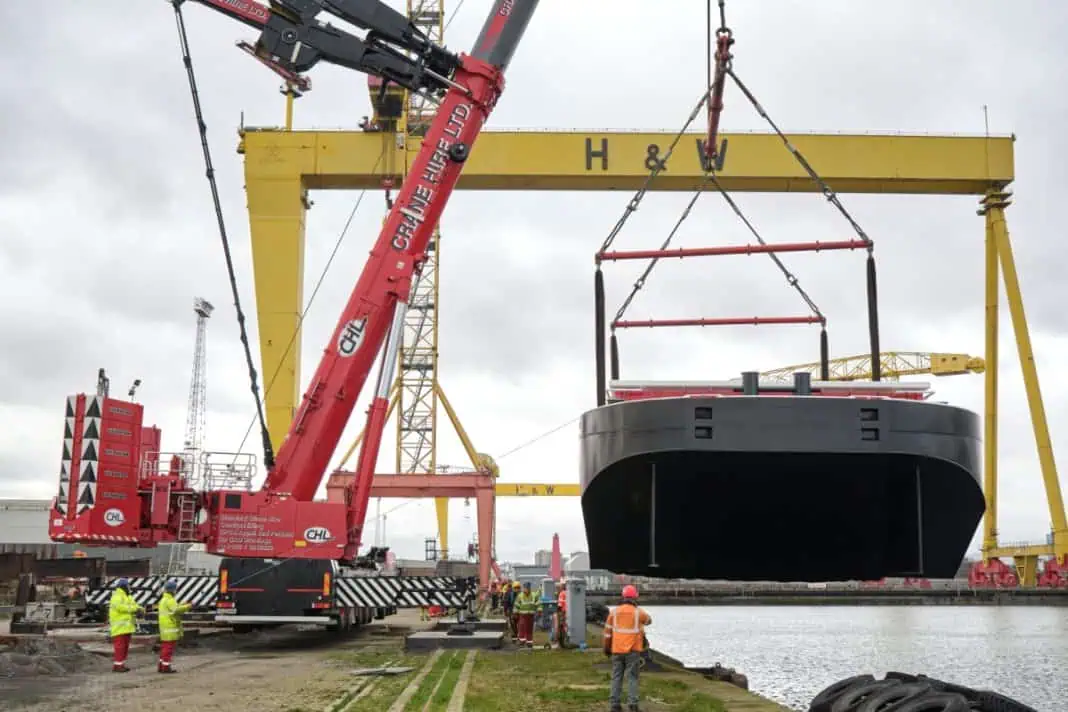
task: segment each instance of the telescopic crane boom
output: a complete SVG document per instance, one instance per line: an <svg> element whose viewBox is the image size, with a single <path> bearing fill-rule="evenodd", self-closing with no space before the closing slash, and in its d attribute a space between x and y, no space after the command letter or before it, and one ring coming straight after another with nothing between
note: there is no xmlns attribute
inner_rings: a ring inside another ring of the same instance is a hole
<svg viewBox="0 0 1068 712"><path fill-rule="evenodd" d="M178 472L147 473L139 465L135 497L112 497L108 506L121 512L102 516L77 503L78 473L95 458L100 470L100 432L109 432L99 420L137 414L136 431L140 431L140 405L82 395L68 399L67 429L72 433L69 462L65 443L65 490L62 486L51 521L51 538L63 541L87 541L110 535L113 541L145 546L171 541L204 541L209 552L236 557L356 560L385 419L409 291L425 260L428 243L474 143L504 88L503 74L539 0L496 0L471 54L454 54L431 43L405 16L376 0L274 0L269 8L247 0L197 0L262 32L251 51L283 77L296 75L323 61L367 73L432 97L440 106L351 294L262 489L195 492ZM380 350L382 367L368 417L356 475L343 504L312 501ZM363 40L315 18L324 11L368 31ZM100 500L104 489L119 487L100 478L93 499ZM96 440L83 435L91 424ZM73 507L60 500L73 498Z"/></svg>

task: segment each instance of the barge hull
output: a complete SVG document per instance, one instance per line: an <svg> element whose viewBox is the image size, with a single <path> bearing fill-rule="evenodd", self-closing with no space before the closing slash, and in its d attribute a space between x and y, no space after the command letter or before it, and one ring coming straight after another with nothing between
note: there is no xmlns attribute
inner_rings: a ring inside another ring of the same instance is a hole
<svg viewBox="0 0 1068 712"><path fill-rule="evenodd" d="M798 396L794 397L688 397L622 401L584 413L581 424L582 506L592 566L626 574L673 578L786 581L870 580L900 576L947 578L954 576L986 508L979 478L981 458L979 417L968 410L928 401Z"/></svg>

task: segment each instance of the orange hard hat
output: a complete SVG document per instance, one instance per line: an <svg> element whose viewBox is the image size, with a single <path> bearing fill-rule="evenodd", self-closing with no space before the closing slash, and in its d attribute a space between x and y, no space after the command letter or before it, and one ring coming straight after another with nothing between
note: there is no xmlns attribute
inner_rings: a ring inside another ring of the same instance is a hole
<svg viewBox="0 0 1068 712"><path fill-rule="evenodd" d="M638 593L637 588L633 585L629 584L624 586L622 590L622 597L625 599L632 599L636 600L638 597Z"/></svg>

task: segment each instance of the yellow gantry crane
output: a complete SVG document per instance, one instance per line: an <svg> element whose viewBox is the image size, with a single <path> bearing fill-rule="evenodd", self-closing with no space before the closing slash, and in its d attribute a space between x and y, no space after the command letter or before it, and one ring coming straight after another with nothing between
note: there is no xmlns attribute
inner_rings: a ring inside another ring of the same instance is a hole
<svg viewBox="0 0 1068 712"><path fill-rule="evenodd" d="M985 372L985 359L964 354L925 352L884 352L880 354L881 375L884 380L896 380L904 376L921 375L945 376ZM870 380L872 373L870 354L833 359L829 361L830 381ZM821 364L816 362L778 368L762 372L760 376L773 380L790 381L794 372L808 372L818 378Z"/></svg>
<svg viewBox="0 0 1068 712"><path fill-rule="evenodd" d="M984 561L1011 555L1028 571L1040 555L1053 554L1068 565L1068 528L1011 241L1005 218L1014 179L1014 136L874 135L876 134L793 134L785 137L840 195L852 193L967 195L980 196L979 214L985 219L985 328L984 487L987 503L983 550ZM369 125L357 130L292 130L293 87L287 88L286 129L242 127L238 149L244 158L262 372L277 374L264 398L268 428L275 448L281 445L300 399L301 324L306 211L310 206L308 190L377 189L399 183L422 141L418 123L425 111L388 88L379 104L392 102L399 121L391 127ZM675 139L675 131L488 131L484 132L458 183L458 190L592 191L637 190L648 181L647 161ZM1052 545L999 548L997 538L997 411L1001 277L1013 328L1052 524ZM402 363L400 383L420 383L402 397L398 426L399 470L438 469L432 454L436 444L436 401L443 400L436 376L436 315L431 313L421 323L422 342L406 337L402 360L422 349L434 359L429 368L416 357ZM783 137L773 133L720 134L732 146L730 158L717 173L725 192L818 193L821 188L782 152ZM653 192L693 192L707 181L699 150L682 150L673 156L671 169L647 187ZM442 32L442 0L407 0L412 20L439 38ZM963 371L941 371L937 361L898 368L884 362L884 373L946 375ZM437 297L437 247L435 239L434 263L424 287ZM871 367L856 363L835 373L858 379ZM443 507L438 506L441 545L447 547ZM700 146L706 135L699 130L683 138ZM472 459L477 470L488 464L476 454ZM536 493L536 489L519 489L501 494ZM433 376L416 379L416 371Z"/></svg>

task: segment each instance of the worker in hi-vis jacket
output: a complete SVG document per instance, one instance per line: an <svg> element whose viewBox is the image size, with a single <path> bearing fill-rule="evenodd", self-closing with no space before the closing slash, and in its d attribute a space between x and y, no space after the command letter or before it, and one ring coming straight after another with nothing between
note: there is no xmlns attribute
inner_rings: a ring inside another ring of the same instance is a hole
<svg viewBox="0 0 1068 712"><path fill-rule="evenodd" d="M647 646L645 627L652 623L651 616L637 605L638 593L634 585L627 585L623 587L621 604L611 609L605 624L603 650L612 660L610 696L610 712L620 712L623 683L625 676L628 683L628 705L631 712L638 712L639 678L639 670L641 663L641 657Z"/></svg>
<svg viewBox="0 0 1068 712"><path fill-rule="evenodd" d="M192 608L191 604L185 603L179 604L176 600L175 595L177 588L177 582L173 578L165 583L163 595L158 606L158 611L160 646L158 669L158 673L173 673L177 671L172 667L173 655L175 648L183 633L181 616Z"/></svg>
<svg viewBox="0 0 1068 712"><path fill-rule="evenodd" d="M113 672L119 673L130 671L126 664L131 639L136 629L135 615L142 613L146 610L136 602L130 594L130 581L126 578L120 578L116 583L115 588L109 600L109 634L113 647Z"/></svg>

